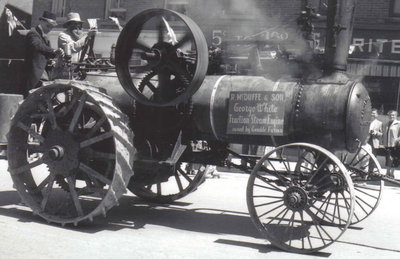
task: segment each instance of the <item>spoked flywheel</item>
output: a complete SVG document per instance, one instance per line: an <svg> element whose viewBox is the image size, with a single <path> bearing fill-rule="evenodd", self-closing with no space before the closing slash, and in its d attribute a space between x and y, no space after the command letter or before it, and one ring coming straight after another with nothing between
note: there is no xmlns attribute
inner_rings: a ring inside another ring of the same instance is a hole
<svg viewBox="0 0 400 259"><path fill-rule="evenodd" d="M383 178L379 177L383 175L381 166L375 156L367 146L362 146L354 153L342 153L339 157L348 170L354 184L355 194L355 203L354 216L351 224L355 224L367 218L377 207L381 198L384 184Z"/></svg>
<svg viewBox="0 0 400 259"><path fill-rule="evenodd" d="M118 39L116 49L116 69L120 83L129 94L142 104L156 106L167 106L176 105L189 99L199 88L206 74L208 66L208 50L206 41L201 30L191 19L184 15L170 10L160 9L151 9L138 14L128 22L122 31Z"/></svg>
<svg viewBox="0 0 400 259"><path fill-rule="evenodd" d="M331 244L341 236L351 222L354 208L354 192L351 179L345 167L336 156L327 150L315 145L303 143L295 143L278 147L267 154L257 163L250 176L247 189L247 198L248 208L252 219L258 230L273 244L282 249L293 252L306 253L317 251ZM336 224L327 224L319 219L326 217Z"/></svg>
<svg viewBox="0 0 400 259"><path fill-rule="evenodd" d="M9 170L16 188L24 203L32 209L34 213L39 215L48 221L64 224L69 223L77 224L84 219L92 220L94 216L101 214L105 215L106 211L118 203L118 199L126 192L126 186L132 174L132 158L134 151L132 144L133 134L127 126L128 121L125 115L115 106L107 95L100 93L99 89L82 82L58 80L37 90L26 98L19 108L12 121L8 142L8 151Z"/></svg>

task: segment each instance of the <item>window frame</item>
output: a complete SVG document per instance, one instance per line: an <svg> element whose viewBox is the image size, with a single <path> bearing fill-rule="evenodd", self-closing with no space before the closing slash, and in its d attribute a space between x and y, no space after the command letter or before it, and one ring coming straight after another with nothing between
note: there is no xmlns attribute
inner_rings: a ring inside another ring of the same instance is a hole
<svg viewBox="0 0 400 259"><path fill-rule="evenodd" d="M399 10L397 14L396 12L395 14L394 9L396 2L397 1L398 1L399 7L400 8L400 0L391 0L390 2L389 13L389 17L400 17L400 10Z"/></svg>

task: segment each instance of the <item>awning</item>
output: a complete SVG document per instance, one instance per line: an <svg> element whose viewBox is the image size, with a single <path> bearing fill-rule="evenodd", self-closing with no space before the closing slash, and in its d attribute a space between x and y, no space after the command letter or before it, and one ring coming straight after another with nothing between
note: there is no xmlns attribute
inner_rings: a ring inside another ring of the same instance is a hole
<svg viewBox="0 0 400 259"><path fill-rule="evenodd" d="M350 74L362 76L366 76L389 77L400 77L400 61L394 60L380 60L374 59L375 60L364 59L351 59L349 58L347 66L347 72Z"/></svg>

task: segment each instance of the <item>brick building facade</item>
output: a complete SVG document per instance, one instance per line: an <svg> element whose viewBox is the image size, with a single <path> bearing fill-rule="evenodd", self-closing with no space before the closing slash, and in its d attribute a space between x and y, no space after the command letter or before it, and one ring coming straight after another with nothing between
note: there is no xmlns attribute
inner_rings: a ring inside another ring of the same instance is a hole
<svg viewBox="0 0 400 259"><path fill-rule="evenodd" d="M29 18L25 18L27 26L35 26L44 10L51 11L57 13L60 26L50 34L53 45L67 13L71 11L79 12L82 19L98 18L100 33L94 49L104 56L108 55L112 43L116 41L119 33L116 26L108 19L109 15L119 17L122 25L139 12L151 8L167 8L176 10L189 16L200 26L205 35L209 45L223 45L224 41L247 38L256 35L258 39L282 40L289 40L296 35L296 19L302 9L306 4L313 7L323 16L315 22L315 36L317 47L323 50L327 0L253 0L249 1L237 0L148 0L144 1L132 0L10 0L1 2L11 7L18 6L12 10L18 12L22 2L24 18L27 13ZM374 107L380 108L382 112L392 109L400 109L399 105L400 51L400 0L357 0L353 38L354 52L349 57L348 72L362 77L371 94ZM4 13L2 19L2 29L4 26ZM4 52L0 54L11 55ZM3 45L6 41L2 39Z"/></svg>

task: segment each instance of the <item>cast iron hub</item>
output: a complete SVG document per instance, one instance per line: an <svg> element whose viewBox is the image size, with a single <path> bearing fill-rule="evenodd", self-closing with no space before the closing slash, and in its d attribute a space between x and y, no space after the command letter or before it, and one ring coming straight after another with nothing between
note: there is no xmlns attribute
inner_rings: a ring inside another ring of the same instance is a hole
<svg viewBox="0 0 400 259"><path fill-rule="evenodd" d="M294 186L292 186L287 189L284 193L284 202L287 207L292 210L297 211L303 210L307 205L307 200L308 202L306 191L300 187Z"/></svg>
<svg viewBox="0 0 400 259"><path fill-rule="evenodd" d="M50 171L62 176L67 177L72 175L75 169L79 168L79 162L78 155L80 148L79 142L75 141L73 134L67 131L57 129L55 130L50 130L46 136L44 146L47 151L46 153L48 158L47 163Z"/></svg>
<svg viewBox="0 0 400 259"><path fill-rule="evenodd" d="M333 192L341 192L345 189L346 185L346 181L343 175L338 173L332 173L330 177L331 180L333 184Z"/></svg>

